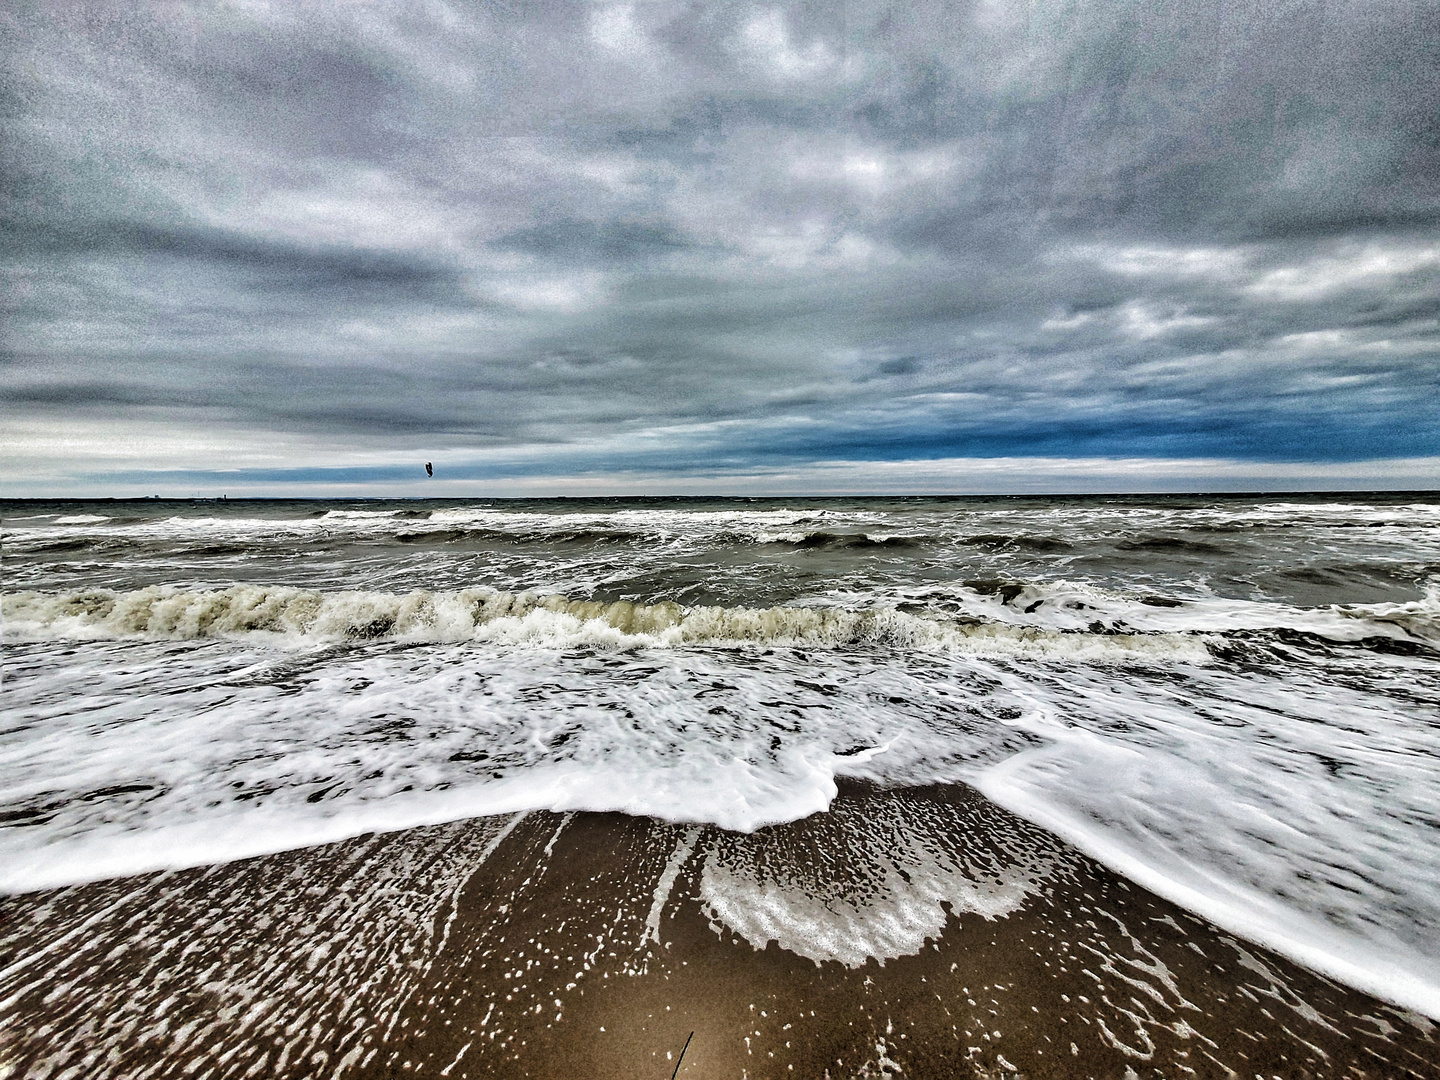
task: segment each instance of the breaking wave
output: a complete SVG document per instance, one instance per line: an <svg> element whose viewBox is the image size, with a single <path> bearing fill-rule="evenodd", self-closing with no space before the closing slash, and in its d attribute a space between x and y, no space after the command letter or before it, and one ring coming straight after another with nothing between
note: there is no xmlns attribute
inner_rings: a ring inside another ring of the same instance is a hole
<svg viewBox="0 0 1440 1080"><path fill-rule="evenodd" d="M579 600L556 594L512 593L482 589L396 593L364 591L325 592L278 586L239 585L216 590L182 590L159 586L131 591L19 592L2 598L7 637L36 640L128 638L178 640L256 636L299 642L385 640L413 643L483 642L565 648L584 646L619 648L754 644L823 648L875 645L904 649L1101 662L1140 660L1205 662L1210 656L1204 636L1183 633L1056 629L981 618L930 616L884 607L724 607Z"/></svg>

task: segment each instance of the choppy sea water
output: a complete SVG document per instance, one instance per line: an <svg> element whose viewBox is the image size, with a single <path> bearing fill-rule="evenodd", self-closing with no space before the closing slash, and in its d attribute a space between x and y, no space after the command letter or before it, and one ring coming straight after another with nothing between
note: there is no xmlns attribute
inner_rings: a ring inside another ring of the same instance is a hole
<svg viewBox="0 0 1440 1080"><path fill-rule="evenodd" d="M1237 933L1360 988L1436 1017L1440 1009L1440 495L1267 498L409 501L3 503L4 722L0 732L0 889L16 892L164 867L204 864L377 831L524 809L612 810L744 831L826 810L843 775L897 787L963 781L1143 885Z"/></svg>

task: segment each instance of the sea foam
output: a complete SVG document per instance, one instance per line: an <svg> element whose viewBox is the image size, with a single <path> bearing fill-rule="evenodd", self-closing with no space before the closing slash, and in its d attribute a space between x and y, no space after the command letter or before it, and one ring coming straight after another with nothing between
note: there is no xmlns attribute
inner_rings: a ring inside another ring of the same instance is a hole
<svg viewBox="0 0 1440 1080"><path fill-rule="evenodd" d="M948 872L902 852L871 878L884 933L810 904L826 882L778 882L757 873L760 828L826 811L843 776L899 789L966 781L1135 880L1238 933L1390 999L1436 1015L1440 871L1434 858L1440 690L1440 505L1432 499L1151 500L859 500L809 505L573 503L68 504L5 519L5 731L0 742L0 888L13 890L234 858L358 834L527 808L610 810L725 828L736 840L708 878L712 916L758 944L768 937L815 958L837 958L890 954L924 940L944 906L984 905Z"/></svg>

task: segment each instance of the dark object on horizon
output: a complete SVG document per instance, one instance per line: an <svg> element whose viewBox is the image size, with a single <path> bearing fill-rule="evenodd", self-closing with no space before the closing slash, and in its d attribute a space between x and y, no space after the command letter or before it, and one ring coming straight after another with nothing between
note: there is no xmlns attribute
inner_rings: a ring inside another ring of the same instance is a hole
<svg viewBox="0 0 1440 1080"><path fill-rule="evenodd" d="M672 1074L672 1080L675 1080L686 1050L690 1042L693 1038L694 1032L692 1031L687 1039L679 1057L677 1060L675 1068Z"/></svg>
<svg viewBox="0 0 1440 1080"><path fill-rule="evenodd" d="M425 467L427 477L433 477L433 468L431 462L426 462Z"/></svg>

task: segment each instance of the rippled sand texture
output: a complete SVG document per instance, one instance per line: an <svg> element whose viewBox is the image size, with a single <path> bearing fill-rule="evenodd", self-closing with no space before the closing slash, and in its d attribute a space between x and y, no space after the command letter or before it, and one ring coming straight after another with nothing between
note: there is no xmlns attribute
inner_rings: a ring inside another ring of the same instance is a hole
<svg viewBox="0 0 1440 1080"><path fill-rule="evenodd" d="M532 814L430 827L229 864L0 899L3 1075L16 1077L283 1076L665 1077L692 1030L680 1077L1440 1076L1440 1035L1429 1021L1341 987L1222 933L1131 885L960 785L887 792L847 783L830 813L747 835L610 814Z"/></svg>

